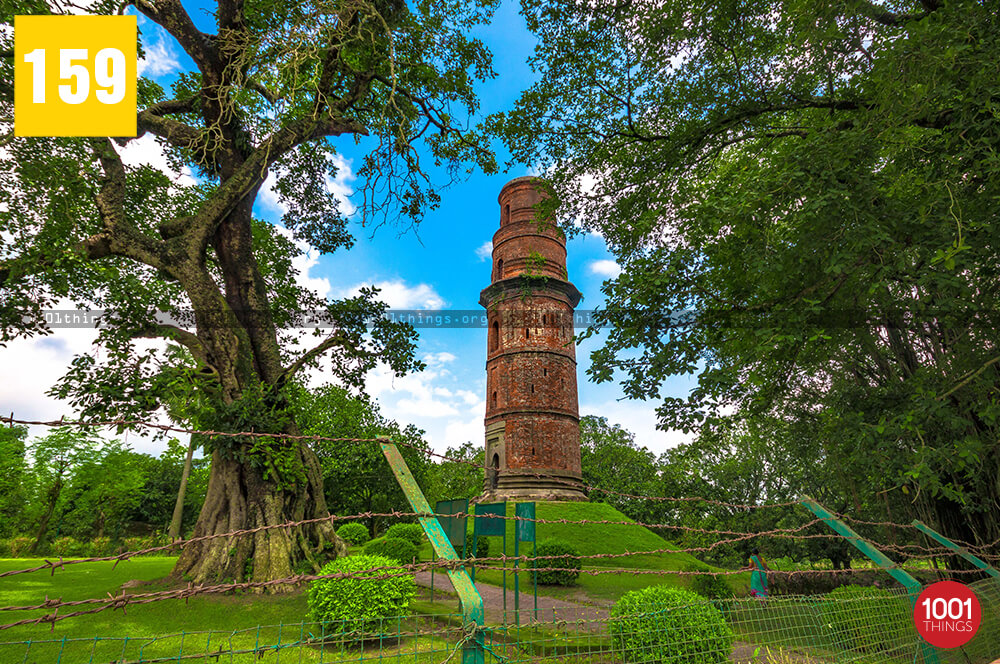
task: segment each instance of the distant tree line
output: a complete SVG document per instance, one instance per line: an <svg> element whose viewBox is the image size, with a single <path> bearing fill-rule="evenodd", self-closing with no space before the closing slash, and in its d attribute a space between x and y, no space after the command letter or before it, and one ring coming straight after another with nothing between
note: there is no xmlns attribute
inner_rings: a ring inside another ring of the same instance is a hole
<svg viewBox="0 0 1000 664"><path fill-rule="evenodd" d="M175 439L168 440L166 449L159 456L133 451L127 443L75 427L60 427L32 438L25 427L0 427L0 538L31 537L29 552L48 553L56 539L70 537L83 542L99 538L121 541L130 537L168 536L183 473L188 444ZM294 405L304 434L324 437L369 439L387 436L398 442L409 467L431 501L476 495L482 489L482 470L461 461L482 465L482 450L468 443L448 452L455 462L434 463L422 430L412 425L402 426L382 415L377 402L364 395L353 395L343 388L330 386L313 391L295 390ZM326 501L332 514L345 515L412 511L376 443L360 442L313 443L321 465ZM184 495L179 535L190 535L205 499L208 480L208 460L197 453L193 459ZM372 537L384 531L394 520L375 516L364 519ZM196 438L196 448L204 442Z"/></svg>
<svg viewBox="0 0 1000 664"><path fill-rule="evenodd" d="M0 427L0 537L29 536L35 540L31 548L37 552L45 551L53 540L64 536L86 541L95 538L119 539L167 532L175 507L187 446L175 439L167 440L167 448L158 456L137 452L121 441L104 439L91 432L71 427L55 428L45 435L29 439L26 427ZM204 459L192 459L192 469L185 494L182 529L192 528L204 497L207 483L207 466Z"/></svg>

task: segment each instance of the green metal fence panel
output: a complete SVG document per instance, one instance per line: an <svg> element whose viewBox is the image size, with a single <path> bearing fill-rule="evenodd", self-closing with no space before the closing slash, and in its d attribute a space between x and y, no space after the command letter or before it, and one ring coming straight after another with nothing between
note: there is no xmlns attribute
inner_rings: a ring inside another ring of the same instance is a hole
<svg viewBox="0 0 1000 664"><path fill-rule="evenodd" d="M804 497L800 502L817 516L829 527L843 537L868 558L874 562L905 587L908 594L911 608L915 605L922 588L921 584L914 577L898 567L896 563L882 553L840 520L831 512L810 497ZM925 664L940 664L936 649L931 646L917 636L914 642L918 644Z"/></svg>
<svg viewBox="0 0 1000 664"><path fill-rule="evenodd" d="M536 511L534 502L528 502L526 503L517 503L515 507L516 525L516 537L517 541L526 542L535 542L535 518Z"/></svg>
<svg viewBox="0 0 1000 664"><path fill-rule="evenodd" d="M464 552L467 530L468 499L437 501L434 511L449 541L457 551L461 550Z"/></svg>
<svg viewBox="0 0 1000 664"><path fill-rule="evenodd" d="M506 502L498 503L482 503L475 505L475 530L478 536L493 536L500 537L504 536L506 527Z"/></svg>

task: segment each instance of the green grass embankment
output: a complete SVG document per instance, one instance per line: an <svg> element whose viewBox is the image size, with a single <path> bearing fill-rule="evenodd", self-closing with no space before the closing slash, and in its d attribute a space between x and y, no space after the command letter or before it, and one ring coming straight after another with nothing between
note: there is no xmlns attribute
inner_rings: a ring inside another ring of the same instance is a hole
<svg viewBox="0 0 1000 664"><path fill-rule="evenodd" d="M591 522L587 523L536 523L536 539L539 544L548 539L560 539L577 549L581 555L616 554L677 548L652 531L637 524L612 506L601 503L567 502L539 502L536 506L536 518L543 521ZM614 602L623 592L659 584L667 584L688 587L692 577L668 574L655 574L661 571L682 571L692 566L702 568L707 567L687 552L668 551L661 553L649 553L608 558L589 558L583 560L584 571L575 587L539 586L539 594L568 600L603 603ZM496 585L502 585L502 572L487 567L477 567L476 580ZM724 578L737 593L744 594L749 580L748 575L732 575ZM514 536L515 520L507 519L507 555L514 556ZM502 538L490 537L490 557L500 556L502 547ZM530 575L521 576L522 591L530 591ZM599 572L610 569L629 570L621 573L587 574L588 569ZM532 556L531 545L522 543L519 554ZM421 550L422 557L430 558L430 545L425 543ZM514 505L508 502L507 515L514 516ZM512 575L508 572L508 589L513 587ZM470 518L468 531L472 533L472 522Z"/></svg>

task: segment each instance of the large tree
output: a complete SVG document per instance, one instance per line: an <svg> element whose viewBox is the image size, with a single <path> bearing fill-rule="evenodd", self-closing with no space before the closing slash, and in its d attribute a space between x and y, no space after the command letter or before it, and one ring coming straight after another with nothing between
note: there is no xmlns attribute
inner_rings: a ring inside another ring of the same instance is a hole
<svg viewBox="0 0 1000 664"><path fill-rule="evenodd" d="M298 434L282 390L305 368L322 363L342 384L360 386L364 373L382 359L400 374L416 368L413 328L387 322L372 290L345 301L325 302L297 285L291 262L297 247L272 225L253 219L254 202L271 173L290 235L326 254L352 245L348 219L326 182L337 175L337 138L362 154L360 216L362 223L416 223L440 198L429 177L428 161L455 174L469 164L494 169L492 155L462 123L477 106L473 83L492 75L488 50L467 33L491 13L493 1L407 3L395 0L219 0L211 14L191 13L179 0L100 1L89 8L94 13L113 13L129 6L170 34L195 67L179 75L169 92L146 78L139 83L138 132L155 137L176 170L187 169L197 182L190 187L149 166L127 166L120 154L134 138L55 139L2 137L6 148L0 160L0 220L5 240L0 259L0 340L46 332L44 308L62 300L105 311L96 353L78 357L57 390L90 419L145 417L182 385L197 388L204 403L194 424L219 431ZM319 462L307 445L286 439L217 436L206 441L213 466L195 537L327 516ZM207 540L184 548L174 572L197 582L244 578L248 568L257 582L291 575L293 565L338 540L328 523L299 528L263 530L251 536ZM12 117L12 39L9 27L0 32L0 118ZM325 336L305 351L288 331L302 311L322 316ZM22 0L5 6L0 21L7 28L14 14L53 12L62 4ZM182 346L187 361L180 366L136 341L154 336Z"/></svg>
<svg viewBox="0 0 1000 664"><path fill-rule="evenodd" d="M663 427L693 429L721 412L784 423L817 437L824 453L857 473L879 473L885 490L951 534L980 544L1000 539L1000 369L997 334L1000 175L997 64L1000 59L1000 17L993 2L977 0L716 0L706 3L523 0L528 23L540 38L534 61L540 79L499 123L517 157L546 171L553 186L551 206L558 207L566 224L600 232L623 265L622 275L605 287L608 342L593 355L592 377L608 381L620 370L629 397L659 397L667 376L696 373L699 382L688 398L665 398L658 412Z"/></svg>

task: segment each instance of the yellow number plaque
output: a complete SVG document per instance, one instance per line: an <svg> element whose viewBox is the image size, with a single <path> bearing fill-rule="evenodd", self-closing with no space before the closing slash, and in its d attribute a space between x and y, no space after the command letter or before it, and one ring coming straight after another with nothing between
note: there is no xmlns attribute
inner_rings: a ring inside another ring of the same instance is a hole
<svg viewBox="0 0 1000 664"><path fill-rule="evenodd" d="M15 16L15 136L136 136L137 25L135 16Z"/></svg>

